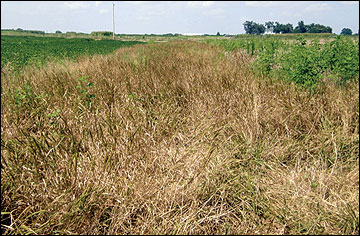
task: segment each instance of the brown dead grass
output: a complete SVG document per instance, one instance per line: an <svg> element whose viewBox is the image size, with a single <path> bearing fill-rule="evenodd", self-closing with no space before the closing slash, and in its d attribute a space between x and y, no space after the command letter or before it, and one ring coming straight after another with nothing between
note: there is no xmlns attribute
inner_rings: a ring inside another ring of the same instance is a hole
<svg viewBox="0 0 360 236"><path fill-rule="evenodd" d="M29 69L19 78L7 73L2 74L1 111L1 166L2 228L4 233L71 234L358 234L359 216L359 87L355 82L342 89L328 82L315 94L280 81L255 77L248 66L252 58L245 53L236 52L223 59L220 48L205 44L184 41L161 44L140 45L120 49L113 55L83 57L76 63L51 64L42 69ZM86 82L77 79L86 75Z"/></svg>

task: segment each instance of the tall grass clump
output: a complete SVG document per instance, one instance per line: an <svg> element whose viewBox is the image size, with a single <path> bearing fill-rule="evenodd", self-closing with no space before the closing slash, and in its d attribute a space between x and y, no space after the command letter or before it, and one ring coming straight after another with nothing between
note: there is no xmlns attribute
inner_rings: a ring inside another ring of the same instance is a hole
<svg viewBox="0 0 360 236"><path fill-rule="evenodd" d="M3 234L359 234L359 84L351 80L341 88L329 79L321 88L321 92L314 93L290 83L268 79L256 75L250 65L257 57L237 49L225 55L222 47L203 43L184 41L141 45L119 49L113 54L82 57L76 61L64 60L62 64L50 63L43 68L28 68L18 76L2 70L1 89L1 225Z"/></svg>

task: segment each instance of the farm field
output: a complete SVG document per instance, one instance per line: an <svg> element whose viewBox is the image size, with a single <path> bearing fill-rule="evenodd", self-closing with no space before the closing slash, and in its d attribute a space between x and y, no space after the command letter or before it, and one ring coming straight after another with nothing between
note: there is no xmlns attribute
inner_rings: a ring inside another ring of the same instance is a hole
<svg viewBox="0 0 360 236"><path fill-rule="evenodd" d="M173 40L162 43L124 44L124 42L80 39L73 45L98 45L77 50L91 55L76 54L69 44L45 44L46 51L29 51L26 57L18 50L15 58L2 43L1 106L1 202L2 208L1 229L3 234L342 234L359 234L359 41L348 37L323 38L323 42L316 38L298 37L287 40L271 37L238 38L226 40L203 37L199 40ZM5 46L12 45L11 38L40 49L42 44L41 38L15 38L8 36ZM47 55L57 55L62 51L61 60L47 60ZM25 58L10 70L10 65L16 65L17 58ZM57 42L71 39L53 39Z"/></svg>
<svg viewBox="0 0 360 236"><path fill-rule="evenodd" d="M134 42L107 40L97 40L85 38L76 38L68 39L64 38L23 36L13 36L1 35L1 68L3 69L7 63L7 67L14 71L24 68L28 63L32 66L40 66L50 60L75 59L80 56L87 56L95 54L108 54L121 47L131 46L137 44L144 43L142 42Z"/></svg>

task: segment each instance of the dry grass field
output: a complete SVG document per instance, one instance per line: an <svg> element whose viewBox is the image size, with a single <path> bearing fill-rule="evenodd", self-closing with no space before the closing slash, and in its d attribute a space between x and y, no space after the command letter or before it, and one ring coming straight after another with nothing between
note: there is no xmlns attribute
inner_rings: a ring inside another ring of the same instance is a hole
<svg viewBox="0 0 360 236"><path fill-rule="evenodd" d="M82 57L76 62L51 63L42 69L28 68L19 76L2 71L1 80L1 233L10 234L359 234L359 82L353 82L342 88L328 80L313 93L303 88L272 78L255 76L248 64L255 58L240 51L234 51L221 58L221 47L192 41L140 45L119 49L113 54Z"/></svg>

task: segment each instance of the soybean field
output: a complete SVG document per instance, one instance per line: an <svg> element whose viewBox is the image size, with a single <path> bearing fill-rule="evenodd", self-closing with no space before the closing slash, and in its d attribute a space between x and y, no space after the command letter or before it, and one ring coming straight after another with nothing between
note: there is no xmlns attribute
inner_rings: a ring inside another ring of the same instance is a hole
<svg viewBox="0 0 360 236"><path fill-rule="evenodd" d="M1 68L7 66L11 68L11 70L18 70L23 68L27 65L38 66L44 65L49 60L75 59L82 55L107 54L112 52L116 49L123 47L133 46L132 45L144 43L144 42L131 41L103 40L99 40L83 38L72 38L70 39L54 37L15 36L1 35Z"/></svg>

